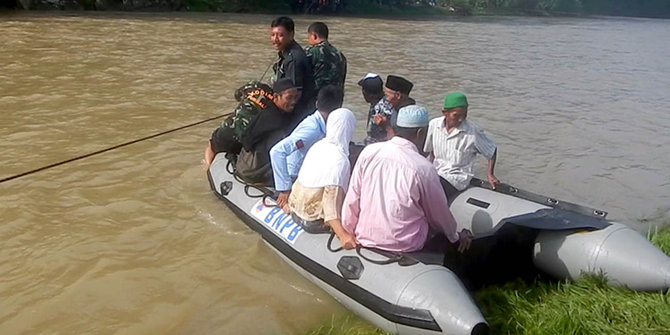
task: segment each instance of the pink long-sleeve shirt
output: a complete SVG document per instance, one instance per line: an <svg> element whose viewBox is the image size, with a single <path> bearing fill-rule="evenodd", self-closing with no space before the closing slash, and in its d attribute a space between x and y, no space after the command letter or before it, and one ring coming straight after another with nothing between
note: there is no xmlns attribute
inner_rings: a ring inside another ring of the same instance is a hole
<svg viewBox="0 0 670 335"><path fill-rule="evenodd" d="M342 224L345 230L354 235L361 245L390 251L407 252L421 249L426 241L430 225L437 230L443 232L452 243L458 241L457 225L453 216L449 209L446 196L440 184L438 175L434 167L425 157L421 156L413 143L403 138L395 136L388 141L369 145L362 151L354 168L342 212Z"/></svg>

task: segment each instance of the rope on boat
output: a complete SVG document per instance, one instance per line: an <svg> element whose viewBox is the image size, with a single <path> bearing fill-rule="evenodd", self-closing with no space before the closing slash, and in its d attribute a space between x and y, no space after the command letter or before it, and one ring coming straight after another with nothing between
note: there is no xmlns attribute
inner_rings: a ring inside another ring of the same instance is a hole
<svg viewBox="0 0 670 335"><path fill-rule="evenodd" d="M235 160L236 155L230 154L226 154L225 156L227 160L226 171L232 175L235 180L244 186L244 191L247 196L254 199L261 198L264 206L267 207L279 207L275 204L268 204L266 200L269 198L275 199L273 193L269 191L264 187L248 183L243 178L239 176L235 167L234 158ZM255 189L262 194L251 194L249 189Z"/></svg>
<svg viewBox="0 0 670 335"><path fill-rule="evenodd" d="M185 129L208 122L225 117L232 114L232 112L199 121L172 129L137 139L120 144L100 150L79 156L55 163L35 169L0 179L0 183L2 183L26 176L45 170L93 156L117 149L133 144L148 140L174 132Z"/></svg>

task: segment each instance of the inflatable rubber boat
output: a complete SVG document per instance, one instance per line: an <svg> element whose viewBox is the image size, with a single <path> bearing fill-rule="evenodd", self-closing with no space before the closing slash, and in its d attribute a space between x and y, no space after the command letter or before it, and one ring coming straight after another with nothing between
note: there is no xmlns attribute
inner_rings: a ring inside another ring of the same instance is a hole
<svg viewBox="0 0 670 335"><path fill-rule="evenodd" d="M491 190L485 182L474 178L471 186L451 200L450 207L460 228L469 228L475 236L470 250L462 255L439 248L406 254L396 254L364 248L342 250L333 234L312 234L307 232L288 215L275 206L273 190L246 184L236 177L224 155L217 155L207 172L211 189L230 209L252 229L260 234L266 244L297 271L323 289L352 311L384 330L398 334L487 334L489 327L459 276L475 268L496 271L494 266L476 266L479 261L498 257L493 263L499 267L534 267L558 278L578 278L585 274L604 274L612 284L626 286L635 290L667 290L670 286L670 258L634 230L624 225L605 220L607 213L523 191L506 185ZM475 276L482 276L481 272L474 271Z"/></svg>

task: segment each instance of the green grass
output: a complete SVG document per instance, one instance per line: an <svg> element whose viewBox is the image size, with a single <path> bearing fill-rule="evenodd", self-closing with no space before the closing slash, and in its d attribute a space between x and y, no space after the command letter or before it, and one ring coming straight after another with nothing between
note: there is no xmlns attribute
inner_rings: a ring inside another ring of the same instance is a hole
<svg viewBox="0 0 670 335"><path fill-rule="evenodd" d="M519 281L483 288L474 293L474 298L491 327L491 334L553 334L557 335L570 334L602 334L659 335L670 334L670 292L636 292L621 288L610 287L602 277L593 276L574 282L542 282L526 283ZM351 315L351 314L331 317L321 327L306 333L310 335L369 335L388 334ZM670 226L650 233L650 240L667 254L670 254Z"/></svg>

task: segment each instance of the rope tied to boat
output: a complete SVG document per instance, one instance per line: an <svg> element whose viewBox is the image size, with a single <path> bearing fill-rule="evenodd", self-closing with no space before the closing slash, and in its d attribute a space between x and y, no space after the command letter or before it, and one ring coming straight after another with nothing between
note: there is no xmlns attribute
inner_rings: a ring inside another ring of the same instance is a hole
<svg viewBox="0 0 670 335"><path fill-rule="evenodd" d="M0 179L0 183L6 182L26 176L42 171L60 166L66 164L114 150L137 143L141 142L178 131L192 127L231 115L232 113L226 113L218 116L212 117L192 123L182 126L133 140L119 144L110 147L85 154L34 169L11 176Z"/></svg>

